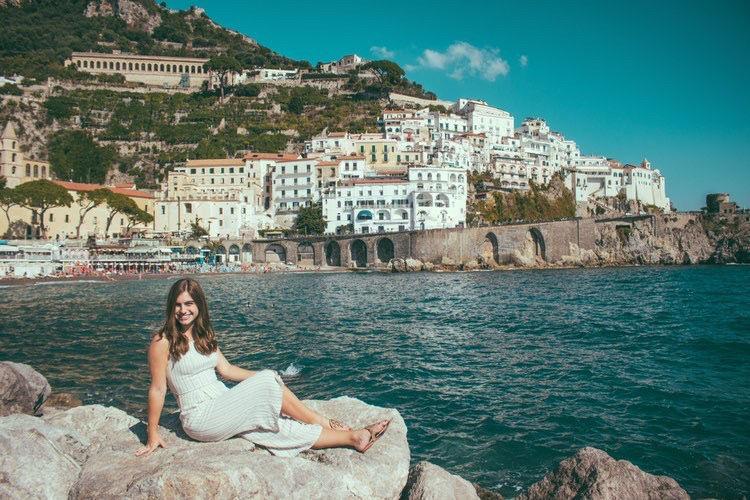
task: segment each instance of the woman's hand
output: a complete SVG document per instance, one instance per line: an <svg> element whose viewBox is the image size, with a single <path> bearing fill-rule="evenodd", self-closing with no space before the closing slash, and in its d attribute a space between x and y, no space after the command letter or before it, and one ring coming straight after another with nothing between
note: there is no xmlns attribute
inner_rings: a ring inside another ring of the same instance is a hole
<svg viewBox="0 0 750 500"><path fill-rule="evenodd" d="M160 447L165 448L167 447L166 444L160 436L156 435L155 437L151 437L143 448L139 449L135 454L137 456L147 456Z"/></svg>

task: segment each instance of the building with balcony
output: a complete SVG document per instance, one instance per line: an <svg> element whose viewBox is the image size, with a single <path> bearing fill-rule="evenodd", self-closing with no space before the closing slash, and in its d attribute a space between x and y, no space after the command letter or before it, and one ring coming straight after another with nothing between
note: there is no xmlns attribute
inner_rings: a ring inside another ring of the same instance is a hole
<svg viewBox="0 0 750 500"><path fill-rule="evenodd" d="M322 194L323 213L328 233L340 233L350 231L357 233L387 232L456 227L465 225L466 193L466 175L464 169L426 166L411 166L403 177L368 177L343 181Z"/></svg>

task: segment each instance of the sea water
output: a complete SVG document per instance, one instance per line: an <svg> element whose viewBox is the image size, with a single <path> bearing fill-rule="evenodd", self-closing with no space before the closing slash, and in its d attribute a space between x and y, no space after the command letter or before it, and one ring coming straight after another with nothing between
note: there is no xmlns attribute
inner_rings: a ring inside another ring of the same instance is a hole
<svg viewBox="0 0 750 500"><path fill-rule="evenodd" d="M694 496L736 497L750 494L750 266L706 267L652 267L464 273L211 275L199 278L205 289L222 351L232 362L251 369L272 368L281 371L290 387L304 398L328 398L345 395L400 411L406 422L413 461L429 460L470 480L511 496L530 485L582 446L594 446L652 473L672 476ZM22 286L0 289L0 359L29 363L46 376L56 391L73 391L87 403L111 404L144 419L148 378L146 348L150 335L163 321L166 292L174 278L106 283L79 283L74 286ZM166 409L176 408L169 396Z"/></svg>

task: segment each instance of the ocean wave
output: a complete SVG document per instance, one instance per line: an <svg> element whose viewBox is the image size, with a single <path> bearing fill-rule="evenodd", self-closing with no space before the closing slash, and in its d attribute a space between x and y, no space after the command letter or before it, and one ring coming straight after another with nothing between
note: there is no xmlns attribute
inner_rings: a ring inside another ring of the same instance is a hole
<svg viewBox="0 0 750 500"><path fill-rule="evenodd" d="M280 372L281 377L289 377L287 378L296 377L301 372L301 368L297 366L293 363L291 363L286 369Z"/></svg>

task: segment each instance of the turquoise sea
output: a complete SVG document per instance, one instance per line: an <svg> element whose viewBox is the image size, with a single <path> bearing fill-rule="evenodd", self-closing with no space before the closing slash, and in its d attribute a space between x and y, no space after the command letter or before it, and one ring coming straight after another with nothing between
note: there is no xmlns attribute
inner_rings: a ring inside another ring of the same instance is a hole
<svg viewBox="0 0 750 500"><path fill-rule="evenodd" d="M224 354L233 362L254 369L269 367L283 372L289 386L304 398L356 397L373 404L397 408L406 420L414 460L426 459L509 497L542 477L548 470L583 446L595 446L653 473L671 475L695 497L737 498L750 493L750 266L706 267L652 267L431 274L305 274L217 275L201 277ZM104 403L144 417L148 377L145 353L150 333L162 322L165 297L173 278L123 282L44 284L0 288L0 359L29 363L46 375L55 390L76 392L86 403Z"/></svg>

